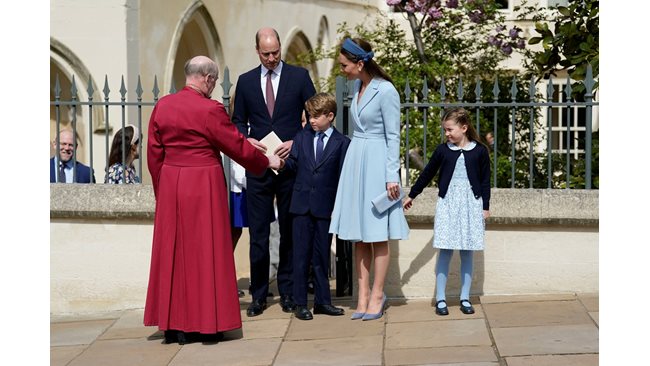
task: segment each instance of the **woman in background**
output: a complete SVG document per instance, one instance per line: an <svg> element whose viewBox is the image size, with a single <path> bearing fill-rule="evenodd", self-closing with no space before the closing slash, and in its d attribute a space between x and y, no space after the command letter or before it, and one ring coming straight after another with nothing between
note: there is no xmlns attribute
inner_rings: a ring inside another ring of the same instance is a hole
<svg viewBox="0 0 650 366"><path fill-rule="evenodd" d="M105 183L114 184L123 184L140 183L140 179L137 175L133 162L139 158L139 153L140 133L136 126L129 124L115 134L113 139L109 156L108 166Z"/></svg>

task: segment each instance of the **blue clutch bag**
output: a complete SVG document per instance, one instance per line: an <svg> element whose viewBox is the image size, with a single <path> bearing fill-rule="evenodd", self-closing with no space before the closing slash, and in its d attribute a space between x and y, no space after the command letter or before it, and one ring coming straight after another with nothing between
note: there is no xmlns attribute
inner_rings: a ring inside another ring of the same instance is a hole
<svg viewBox="0 0 650 366"><path fill-rule="evenodd" d="M376 210L381 214L394 205L401 201L405 196L405 194L401 187L399 189L399 198L396 200L391 200L389 199L387 191L382 192L379 196L376 197L371 201Z"/></svg>

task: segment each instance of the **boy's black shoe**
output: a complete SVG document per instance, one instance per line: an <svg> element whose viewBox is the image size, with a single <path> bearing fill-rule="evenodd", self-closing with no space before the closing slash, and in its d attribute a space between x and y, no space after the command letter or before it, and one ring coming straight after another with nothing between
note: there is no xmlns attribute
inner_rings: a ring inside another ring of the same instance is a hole
<svg viewBox="0 0 650 366"><path fill-rule="evenodd" d="M314 319L312 314L306 306L296 306L296 310L295 308L294 314L298 319L305 320L310 320Z"/></svg>
<svg viewBox="0 0 650 366"><path fill-rule="evenodd" d="M258 299L259 300L254 300L249 306L247 309L247 316L250 317L261 315L266 308L267 306L266 302Z"/></svg>
<svg viewBox="0 0 650 366"><path fill-rule="evenodd" d="M314 305L314 314L324 314L334 316L344 315L344 309L340 308L338 308L332 305L327 304L325 305Z"/></svg>
<svg viewBox="0 0 650 366"><path fill-rule="evenodd" d="M291 296L289 295L281 295L280 304L283 311L283 312L290 313L294 311L296 306Z"/></svg>

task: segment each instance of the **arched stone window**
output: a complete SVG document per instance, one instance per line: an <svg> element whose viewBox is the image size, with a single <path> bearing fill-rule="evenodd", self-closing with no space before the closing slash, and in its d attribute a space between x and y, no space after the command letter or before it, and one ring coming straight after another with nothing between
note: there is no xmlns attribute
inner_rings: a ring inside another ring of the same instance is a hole
<svg viewBox="0 0 650 366"><path fill-rule="evenodd" d="M289 33L284 43L284 49L283 51L284 59L287 63L304 67L309 71L312 80L317 80L319 77L318 69L315 62L305 64L304 60L300 60L300 56L303 56L312 50L313 48L310 42L304 33L297 28L293 28Z"/></svg>
<svg viewBox="0 0 650 366"><path fill-rule="evenodd" d="M183 87L185 82L184 69L184 65L187 60L198 55L204 55L216 61L221 73L223 73L224 61L222 48L216 28L209 13L201 1L196 1L188 7L178 25L173 37L166 72L167 77L165 78L166 88L165 93L171 88L173 79L175 89L178 90Z"/></svg>
<svg viewBox="0 0 650 366"><path fill-rule="evenodd" d="M73 78L77 92L75 96L77 101L88 102L88 84L90 80L90 74L87 68L75 54L64 45L55 39L51 38L50 43L50 100L55 102L55 84L58 77L60 91L59 100L69 102L72 98L71 90ZM90 126L89 110L88 106L82 106L74 107L65 105L58 108L59 129L72 128L74 119L78 145L76 155L78 161L88 162L89 156L89 141L92 133L104 134L105 128L104 119L100 108L92 109L92 126ZM50 105L50 142L56 137L57 131L57 106ZM92 79L93 93L93 99L101 102L100 88L96 81ZM56 153L50 145L50 157Z"/></svg>

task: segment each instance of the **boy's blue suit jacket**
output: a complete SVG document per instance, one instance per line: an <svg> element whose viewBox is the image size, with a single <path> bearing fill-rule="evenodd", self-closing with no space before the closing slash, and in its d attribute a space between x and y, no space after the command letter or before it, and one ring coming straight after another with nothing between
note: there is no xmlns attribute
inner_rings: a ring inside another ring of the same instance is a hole
<svg viewBox="0 0 650 366"><path fill-rule="evenodd" d="M330 219L333 208L340 174L350 139L339 132L335 128L326 145L320 162L316 164L313 141L315 133L309 124L295 136L290 156L286 161L284 169L294 171L296 175L290 206L290 214L305 214L310 213L316 217Z"/></svg>

